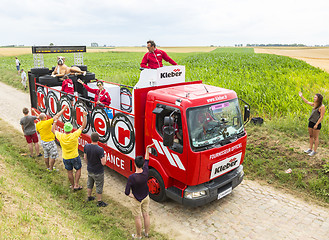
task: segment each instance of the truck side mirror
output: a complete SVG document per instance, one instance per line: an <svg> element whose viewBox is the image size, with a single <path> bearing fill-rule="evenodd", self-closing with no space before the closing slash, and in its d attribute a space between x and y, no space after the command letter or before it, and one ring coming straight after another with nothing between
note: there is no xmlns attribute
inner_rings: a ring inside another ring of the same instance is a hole
<svg viewBox="0 0 329 240"><path fill-rule="evenodd" d="M250 115L250 110L248 106L246 104L244 107L244 121L245 123L249 121Z"/></svg>
<svg viewBox="0 0 329 240"><path fill-rule="evenodd" d="M170 146L172 146L174 142L174 138L175 132L173 125L174 121L172 117L168 116L166 116L165 118L164 116L164 121L163 136L163 140L164 146L172 147Z"/></svg>
<svg viewBox="0 0 329 240"><path fill-rule="evenodd" d="M165 117L164 118L164 126L173 126L174 121L173 117L167 116Z"/></svg>
<svg viewBox="0 0 329 240"><path fill-rule="evenodd" d="M174 127L170 126L166 126L165 128L164 126L163 135L163 142L164 146L170 147L173 146L174 141L174 137L175 133Z"/></svg>

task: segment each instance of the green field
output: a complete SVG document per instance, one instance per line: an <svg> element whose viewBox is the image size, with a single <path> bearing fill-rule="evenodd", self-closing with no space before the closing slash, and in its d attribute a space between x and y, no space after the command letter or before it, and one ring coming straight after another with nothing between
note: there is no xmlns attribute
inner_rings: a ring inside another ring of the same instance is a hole
<svg viewBox="0 0 329 240"><path fill-rule="evenodd" d="M255 54L252 48L219 48L209 53L172 53L168 54L179 64L186 66L186 81L202 80L207 84L218 86L235 90L239 97L247 101L251 106L252 116L261 116L266 120L262 128L246 127L249 135L247 153L244 165L248 177L265 180L269 183L276 183L285 187L305 192L329 203L328 159L318 157L315 164L311 164L305 156L297 153L300 149L293 148L292 144L307 145L307 120L312 108L304 103L297 94L300 90L308 100L312 101L315 93L320 93L324 95L324 104L328 105L329 74L302 61L282 56L263 54ZM88 66L88 70L95 73L98 79L130 85L134 85L138 80L140 72L139 65L144 53L116 52L108 52L104 53L84 53L84 63ZM13 57L0 57L0 80L21 88L17 74L15 76L15 67ZM320 147L328 147L329 135L329 127L328 114L326 114L320 136ZM24 69L30 69L33 65L33 58L31 54L19 56ZM51 67L56 65L56 54L44 55L46 67ZM73 64L73 54L63 54L66 58L66 64L69 66ZM294 174L284 175L284 169L292 168ZM292 154L292 150L297 154Z"/></svg>

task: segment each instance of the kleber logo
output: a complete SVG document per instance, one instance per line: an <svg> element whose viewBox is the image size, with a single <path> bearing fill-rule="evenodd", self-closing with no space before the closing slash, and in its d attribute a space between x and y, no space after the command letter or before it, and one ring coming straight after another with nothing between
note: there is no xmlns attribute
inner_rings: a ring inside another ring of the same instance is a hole
<svg viewBox="0 0 329 240"><path fill-rule="evenodd" d="M213 165L212 167L210 179L220 176L236 168L240 165L240 163L242 156L242 152L231 157L225 159L214 164Z"/></svg>
<svg viewBox="0 0 329 240"><path fill-rule="evenodd" d="M215 174L219 174L223 171L229 168L234 168L232 167L236 166L236 164L238 160L235 158L234 158L231 160L226 164L222 166L220 166L216 168L215 169Z"/></svg>
<svg viewBox="0 0 329 240"><path fill-rule="evenodd" d="M112 121L111 127L112 137L113 142L118 150L122 153L127 154L131 152L134 148L135 144L135 141L134 128L128 117L121 113L117 113L114 117Z"/></svg>
<svg viewBox="0 0 329 240"><path fill-rule="evenodd" d="M180 69L174 69L173 72L167 73L169 72L160 73L160 79L165 78L177 77L181 76L182 72Z"/></svg>

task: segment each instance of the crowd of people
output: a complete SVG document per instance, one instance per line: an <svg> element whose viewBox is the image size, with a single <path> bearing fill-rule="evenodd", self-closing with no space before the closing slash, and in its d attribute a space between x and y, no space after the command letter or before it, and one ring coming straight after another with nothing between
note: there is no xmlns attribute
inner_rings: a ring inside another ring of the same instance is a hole
<svg viewBox="0 0 329 240"><path fill-rule="evenodd" d="M82 190L84 188L79 183L81 175L82 162L78 150L78 139L87 124L87 112L82 113L84 114L83 122L80 128L74 131L71 123L67 121L64 125L64 134L56 130L57 122L62 114L67 108L67 105L52 118L47 119L47 116L43 113L39 114L33 108L32 110L35 116L29 115L29 108L23 108L24 117L21 118L20 123L30 151L30 157L33 157L33 143L37 158L42 156L39 150L38 137L37 133L39 134L44 154L44 159L47 172L55 172L59 169L54 167L55 162L58 157L58 151L55 139L59 141L62 151L63 164L67 172L68 179L70 183L70 188L74 191ZM149 205L149 191L147 183L148 179L148 172L149 152L154 143L146 147L145 157L137 156L134 160L136 172L129 176L125 190L125 194L133 199L133 214L135 218L136 234L131 234L134 239L142 239L142 225L141 216L143 216L145 230L143 233L145 237L148 237L150 228ZM91 143L84 146L84 158L87 163L87 170L88 174L87 183L87 202L97 199L97 207L105 207L109 205L102 200L102 196L104 184L104 165L106 165L106 160L103 148L98 145L99 137L98 133L94 132L91 135ZM92 192L94 185L96 189L96 198L92 196ZM37 119L41 120L34 124Z"/></svg>

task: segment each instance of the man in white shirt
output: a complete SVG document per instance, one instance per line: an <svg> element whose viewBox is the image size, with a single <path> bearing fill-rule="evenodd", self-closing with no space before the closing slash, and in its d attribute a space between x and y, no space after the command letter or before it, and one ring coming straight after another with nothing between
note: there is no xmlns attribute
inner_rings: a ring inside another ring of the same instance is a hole
<svg viewBox="0 0 329 240"><path fill-rule="evenodd" d="M19 75L20 72L20 64L21 66L20 62L17 57L15 57L16 61L15 59L16 63L16 68L18 72Z"/></svg>
<svg viewBox="0 0 329 240"><path fill-rule="evenodd" d="M27 86L26 85L27 77L25 71L24 73L24 69L21 69L20 73L21 71L21 77L22 81L21 82L25 89L26 91Z"/></svg>

